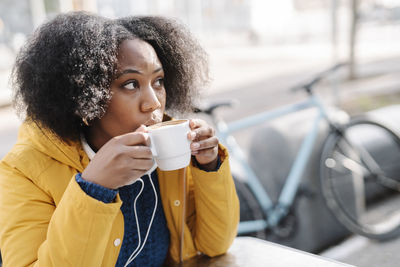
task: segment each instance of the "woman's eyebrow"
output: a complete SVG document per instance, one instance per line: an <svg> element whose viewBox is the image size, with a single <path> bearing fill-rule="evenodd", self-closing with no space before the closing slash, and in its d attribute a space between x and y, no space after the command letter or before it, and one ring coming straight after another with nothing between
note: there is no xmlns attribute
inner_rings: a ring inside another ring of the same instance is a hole
<svg viewBox="0 0 400 267"><path fill-rule="evenodd" d="M161 67L159 68L154 71L153 70L153 74L158 72L163 71L163 68Z"/></svg>
<svg viewBox="0 0 400 267"><path fill-rule="evenodd" d="M126 69L121 72L117 72L116 75L116 79L117 79L121 76L125 74L135 73L137 74L141 74L141 72L137 70L133 69Z"/></svg>
<svg viewBox="0 0 400 267"><path fill-rule="evenodd" d="M121 76L125 74L135 73L136 74L141 74L143 73L139 71L134 69L126 69L121 72L117 72L116 76L116 80L117 79ZM153 74L159 72L163 70L163 68L161 67L153 71Z"/></svg>

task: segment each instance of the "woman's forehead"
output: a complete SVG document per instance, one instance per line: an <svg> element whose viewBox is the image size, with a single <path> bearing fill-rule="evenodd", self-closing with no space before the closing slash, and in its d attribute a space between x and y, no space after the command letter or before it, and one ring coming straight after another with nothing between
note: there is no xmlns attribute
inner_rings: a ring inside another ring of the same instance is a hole
<svg viewBox="0 0 400 267"><path fill-rule="evenodd" d="M138 39L131 40L126 40L122 42L119 48L118 57L118 68L120 69L129 66L135 66L139 67L143 65L152 65L157 67L157 68L161 67L161 63L159 59L157 54L152 46L148 43L142 40Z"/></svg>

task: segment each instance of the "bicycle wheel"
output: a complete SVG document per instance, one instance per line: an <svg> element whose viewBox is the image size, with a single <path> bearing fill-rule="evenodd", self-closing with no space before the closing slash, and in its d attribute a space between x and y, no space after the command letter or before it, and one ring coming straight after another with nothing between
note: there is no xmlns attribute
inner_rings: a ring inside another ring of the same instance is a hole
<svg viewBox="0 0 400 267"><path fill-rule="evenodd" d="M240 222L248 221L257 220L263 219L263 215L262 210L260 206L252 193L245 183L239 179L237 179L234 174L233 176L237 193L240 205ZM265 237L264 231L255 232L242 235L251 236L262 238Z"/></svg>
<svg viewBox="0 0 400 267"><path fill-rule="evenodd" d="M320 175L322 192L327 205L334 215L346 228L355 233L377 240L386 240L400 235L400 139L396 133L378 122L370 120L365 118L353 121L341 130L333 132L328 136L322 151Z"/></svg>

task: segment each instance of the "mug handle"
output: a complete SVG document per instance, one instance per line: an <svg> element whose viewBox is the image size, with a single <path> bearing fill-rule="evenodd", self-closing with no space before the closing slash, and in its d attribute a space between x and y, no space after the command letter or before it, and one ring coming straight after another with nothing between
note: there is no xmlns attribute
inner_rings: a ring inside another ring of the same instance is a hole
<svg viewBox="0 0 400 267"><path fill-rule="evenodd" d="M155 147L154 144L154 140L151 133L147 133L150 139L150 146L151 152L154 158L155 157L157 156L157 152Z"/></svg>

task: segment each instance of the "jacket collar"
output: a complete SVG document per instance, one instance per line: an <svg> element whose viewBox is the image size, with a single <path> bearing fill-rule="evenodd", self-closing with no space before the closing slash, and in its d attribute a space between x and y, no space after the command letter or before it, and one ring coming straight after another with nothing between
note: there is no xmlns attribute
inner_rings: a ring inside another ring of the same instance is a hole
<svg viewBox="0 0 400 267"><path fill-rule="evenodd" d="M48 129L41 127L38 123L30 121L25 121L21 126L19 130L17 144L25 144L31 146L50 157L79 171L82 172L89 162L88 154L84 151L80 141L67 143L62 140ZM164 121L173 119L171 117L164 113L163 120Z"/></svg>
<svg viewBox="0 0 400 267"><path fill-rule="evenodd" d="M52 132L42 127L38 124L34 122L26 121L21 125L19 132L17 144L25 144L30 146L52 158L77 170L81 173L85 167L86 167L89 161L88 157L83 150L80 142L73 142L67 143L63 141Z"/></svg>

